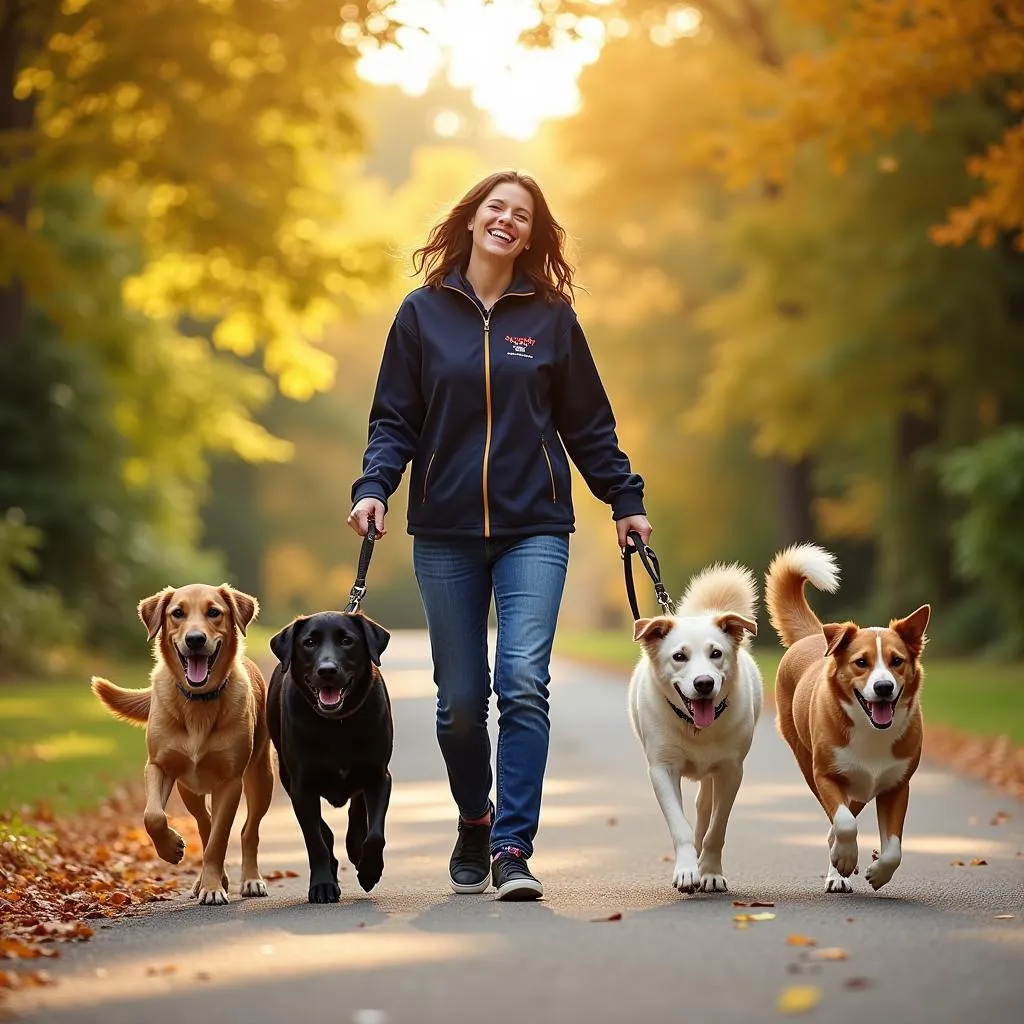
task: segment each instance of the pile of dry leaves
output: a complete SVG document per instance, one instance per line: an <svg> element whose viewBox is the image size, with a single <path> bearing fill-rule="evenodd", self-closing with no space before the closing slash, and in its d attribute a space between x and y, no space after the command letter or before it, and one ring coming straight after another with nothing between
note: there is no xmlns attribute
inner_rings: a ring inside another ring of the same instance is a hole
<svg viewBox="0 0 1024 1024"><path fill-rule="evenodd" d="M186 874L196 871L194 862L174 867L160 860L141 824L142 795L137 791L122 790L97 812L56 822L45 807L0 819L0 958L8 969L0 968L0 990L50 983L48 973L38 968L38 960L60 956L60 944L88 939L99 922L121 916L140 904L169 898L186 882ZM173 824L185 837L194 856L198 857L198 836L191 816L174 817Z"/></svg>
<svg viewBox="0 0 1024 1024"><path fill-rule="evenodd" d="M1007 736L982 738L967 735L944 725L927 724L925 735L925 751L928 756L939 760L965 774L985 781L995 787L1019 798L1024 798L1024 746L1017 746Z"/></svg>

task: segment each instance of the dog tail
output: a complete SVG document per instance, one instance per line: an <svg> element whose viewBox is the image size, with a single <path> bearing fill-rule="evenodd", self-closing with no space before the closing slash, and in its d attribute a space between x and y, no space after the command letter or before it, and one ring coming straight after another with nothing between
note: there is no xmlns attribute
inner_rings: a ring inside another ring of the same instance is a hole
<svg viewBox="0 0 1024 1024"><path fill-rule="evenodd" d="M711 612L734 612L750 619L756 619L756 608L758 597L757 584L753 573L747 568L736 563L728 564L717 563L704 569L691 579L676 609L676 614L681 616L696 615Z"/></svg>
<svg viewBox="0 0 1024 1024"><path fill-rule="evenodd" d="M148 720L151 701L151 688L139 689L127 689L120 687L101 677L93 676L91 682L91 690L115 717L135 725L145 725Z"/></svg>
<svg viewBox="0 0 1024 1024"><path fill-rule="evenodd" d="M833 594L839 585L839 571L834 556L817 545L801 544L792 546L777 554L771 563L766 576L766 602L770 620L784 646L788 647L800 639L820 632L822 624L807 602L804 587L805 582L810 582L816 589Z"/></svg>

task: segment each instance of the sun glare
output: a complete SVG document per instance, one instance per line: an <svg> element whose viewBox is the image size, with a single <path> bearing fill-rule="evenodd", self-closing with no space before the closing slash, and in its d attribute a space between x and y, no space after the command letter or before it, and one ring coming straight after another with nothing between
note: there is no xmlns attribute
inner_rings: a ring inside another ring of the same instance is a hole
<svg viewBox="0 0 1024 1024"><path fill-rule="evenodd" d="M570 116L579 107L577 80L582 68L598 59L606 29L597 17L583 17L574 24L578 37L561 34L550 49L529 48L519 41L522 31L536 27L541 20L536 0L396 0L392 14L400 24L393 43L362 39L357 71L364 80L379 85L396 85L410 95L423 95L442 74L453 87L469 90L474 105L489 114L497 132L521 140L533 136L543 120ZM441 136L454 134L459 128L450 119L440 119L435 128Z"/></svg>

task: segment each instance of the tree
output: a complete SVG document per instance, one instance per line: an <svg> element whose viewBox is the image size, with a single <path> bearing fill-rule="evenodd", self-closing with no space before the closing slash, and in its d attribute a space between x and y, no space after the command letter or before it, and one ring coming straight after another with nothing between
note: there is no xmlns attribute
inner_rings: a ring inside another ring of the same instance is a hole
<svg viewBox="0 0 1024 1024"><path fill-rule="evenodd" d="M0 5L0 289L0 327L8 345L24 323L27 296L64 324L76 314L58 299L70 269L39 234L31 213L33 189L78 174L93 182L116 223L133 225L144 246L144 266L125 289L130 304L155 319L186 313L201 322L216 322L216 345L243 356L263 346L265 366L286 392L300 398L329 385L332 362L310 342L340 310L350 306L384 271L377 247L353 239L342 230L344 211L337 165L361 145L353 110L355 53L345 42L337 3L315 0L157 0L139 5L112 0L5 0ZM373 4L347 3L343 14L364 20Z"/></svg>

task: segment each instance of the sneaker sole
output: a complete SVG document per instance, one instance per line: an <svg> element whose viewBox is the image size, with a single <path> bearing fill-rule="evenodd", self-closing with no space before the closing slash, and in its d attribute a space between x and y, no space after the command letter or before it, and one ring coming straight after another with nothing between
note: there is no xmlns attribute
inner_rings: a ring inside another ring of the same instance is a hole
<svg viewBox="0 0 1024 1024"><path fill-rule="evenodd" d="M450 877L449 881L452 891L456 894L479 894L484 892L490 885L490 880L489 876L485 876L480 882L474 883L457 883Z"/></svg>
<svg viewBox="0 0 1024 1024"><path fill-rule="evenodd" d="M497 889L497 899L501 901L531 901L539 899L543 896L543 889L540 882L535 879L516 878L505 883Z"/></svg>

